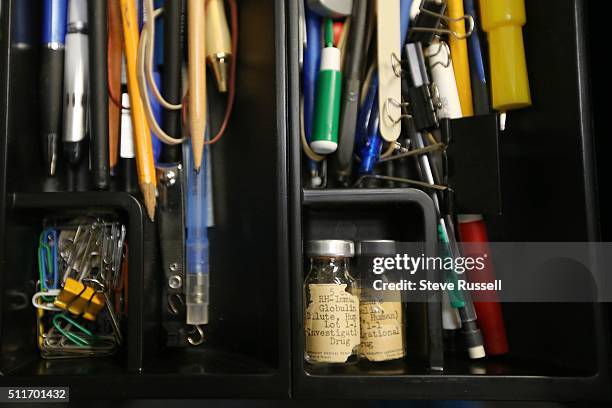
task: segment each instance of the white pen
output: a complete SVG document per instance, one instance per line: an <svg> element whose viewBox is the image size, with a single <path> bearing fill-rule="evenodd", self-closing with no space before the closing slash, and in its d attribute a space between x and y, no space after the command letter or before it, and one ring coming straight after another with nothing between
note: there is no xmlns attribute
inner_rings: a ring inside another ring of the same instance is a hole
<svg viewBox="0 0 612 408"><path fill-rule="evenodd" d="M79 162L83 154L83 140L87 132L88 100L88 73L87 0L69 0L68 15L68 23L65 48L64 79L64 118L63 147L64 156L69 163L74 164Z"/></svg>

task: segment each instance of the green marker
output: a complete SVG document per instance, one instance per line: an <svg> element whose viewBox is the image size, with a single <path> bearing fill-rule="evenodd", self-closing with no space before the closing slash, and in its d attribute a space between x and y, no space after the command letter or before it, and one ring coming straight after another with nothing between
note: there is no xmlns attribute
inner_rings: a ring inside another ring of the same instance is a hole
<svg viewBox="0 0 612 408"><path fill-rule="evenodd" d="M325 48L322 49L320 68L317 83L316 101L313 132L310 147L315 153L323 155L335 152L338 146L338 134L341 99L341 93L342 73L340 69L340 60L341 62L340 50L333 45L333 21L329 18L325 18Z"/></svg>

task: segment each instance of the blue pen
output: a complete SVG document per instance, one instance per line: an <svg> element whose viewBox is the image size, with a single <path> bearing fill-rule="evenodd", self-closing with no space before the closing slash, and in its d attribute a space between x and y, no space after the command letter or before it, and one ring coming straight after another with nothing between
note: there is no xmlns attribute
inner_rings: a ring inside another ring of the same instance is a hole
<svg viewBox="0 0 612 408"><path fill-rule="evenodd" d="M161 123L163 110L161 105L150 89L148 89L149 97L153 114L157 123ZM156 164L157 164L161 154L162 143L156 136L152 130L151 135L153 152L154 160ZM157 66L154 66L153 76L158 89L161 89L161 76L158 70Z"/></svg>
<svg viewBox="0 0 612 408"><path fill-rule="evenodd" d="M183 161L185 168L186 202L186 323L190 325L206 325L209 320L208 312L209 298L209 246L207 226L208 205L207 200L207 155L203 153L200 171L196 173L194 166L192 146L190 141L183 144Z"/></svg>
<svg viewBox="0 0 612 408"><path fill-rule="evenodd" d="M470 69L472 88L474 111L475 115L484 115L490 113L490 107L488 91L483 57L477 21L477 15L475 7L474 0L464 0L465 13L472 16L474 20L474 29L468 40L468 45L470 61Z"/></svg>
<svg viewBox="0 0 612 408"><path fill-rule="evenodd" d="M367 93L358 115L355 139L355 151L359 154L363 146L366 142L367 138L368 125L371 119L373 110L374 100L377 96L378 84L378 77L377 70L374 70L372 74Z"/></svg>
<svg viewBox="0 0 612 408"><path fill-rule="evenodd" d="M379 128L379 120L378 109L379 105L378 100L378 92L377 90L374 100L367 130L367 138L364 146L362 147L360 156L362 161L359 163L358 174L362 175L371 174L373 171L382 151L383 141Z"/></svg>
<svg viewBox="0 0 612 408"><path fill-rule="evenodd" d="M306 6L305 10L307 37L307 43L304 52L303 77L303 95L304 127L307 142L310 143L312 130L314 119L316 84L320 67L321 51L321 27L322 17L312 11ZM319 174L319 164L312 160L308 159L308 168L312 174Z"/></svg>
<svg viewBox="0 0 612 408"><path fill-rule="evenodd" d="M58 157L58 146L61 132L62 110L64 63L64 54L67 24L67 0L45 0L43 4L43 19L42 42L43 42L41 68L41 129L43 152L43 157L48 174L55 175Z"/></svg>
<svg viewBox="0 0 612 408"><path fill-rule="evenodd" d="M380 134L379 127L378 80L378 75L376 70L373 72L368 94L360 112L356 140L358 149L361 159L358 170L359 175L371 174L380 157L383 144L383 140ZM403 45L408 33L410 22L410 9L412 4L412 0L400 0L400 45Z"/></svg>
<svg viewBox="0 0 612 408"><path fill-rule="evenodd" d="M400 0L400 46L403 50L403 46L406 41L411 19L410 18L410 11L413 0Z"/></svg>

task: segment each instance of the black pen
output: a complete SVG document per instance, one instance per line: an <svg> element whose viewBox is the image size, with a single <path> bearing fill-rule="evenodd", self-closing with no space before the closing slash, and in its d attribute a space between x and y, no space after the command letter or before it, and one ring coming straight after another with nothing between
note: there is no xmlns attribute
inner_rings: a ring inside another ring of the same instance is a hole
<svg viewBox="0 0 612 408"><path fill-rule="evenodd" d="M355 140L356 123L360 101L360 92L365 53L365 41L368 0L354 0L349 40L347 44L346 60L344 70L344 88L342 98L341 115L339 127L339 144L336 156L337 164L337 176L341 182L345 181L350 174Z"/></svg>
<svg viewBox="0 0 612 408"><path fill-rule="evenodd" d="M163 92L169 103L177 104L181 103L181 79L182 57L181 26L182 27L182 0L166 0L164 4L164 47L163 52L164 56L164 60L162 72L162 82ZM180 135L180 124L181 120L180 111L165 109L163 115L163 128L168 135ZM172 163L180 161L181 150L180 145L174 146L163 144L162 149L162 162Z"/></svg>
<svg viewBox="0 0 612 408"><path fill-rule="evenodd" d="M107 7L106 0L88 0L89 48L90 108L90 134L91 138L90 153L94 185L98 189L108 189L110 181L109 168L109 146L108 142L109 130L108 97L108 71L107 48L108 40Z"/></svg>
<svg viewBox="0 0 612 408"><path fill-rule="evenodd" d="M63 84L64 54L66 31L67 7L67 0L47 0L44 2L43 41L41 72L41 122L43 157L49 175L55 175L57 167L58 153L58 146L61 129L61 125Z"/></svg>

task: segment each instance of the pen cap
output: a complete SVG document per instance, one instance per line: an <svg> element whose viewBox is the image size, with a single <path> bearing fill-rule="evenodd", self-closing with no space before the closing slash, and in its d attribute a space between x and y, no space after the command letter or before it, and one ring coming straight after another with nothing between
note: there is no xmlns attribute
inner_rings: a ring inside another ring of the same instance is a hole
<svg viewBox="0 0 612 408"><path fill-rule="evenodd" d="M84 30L86 27L88 19L87 12L87 0L70 0L68 3L68 31L71 32Z"/></svg>
<svg viewBox="0 0 612 408"><path fill-rule="evenodd" d="M66 30L67 24L67 0L45 0L43 7L45 18L43 22L43 30L42 35L43 39L43 43L57 45L65 43Z"/></svg>
<svg viewBox="0 0 612 408"><path fill-rule="evenodd" d="M481 19L483 28L488 34L491 74L493 108L502 111L517 109L531 105L531 100L522 31L522 27L526 22L524 0L480 0Z"/></svg>
<svg viewBox="0 0 612 408"><path fill-rule="evenodd" d="M333 47L327 47L322 50L320 72L318 77L317 86L316 101L313 131L311 145L312 150L319 154L329 154L335 152L337 148L338 140L339 119L341 100L341 90L342 74L340 70L340 49Z"/></svg>

